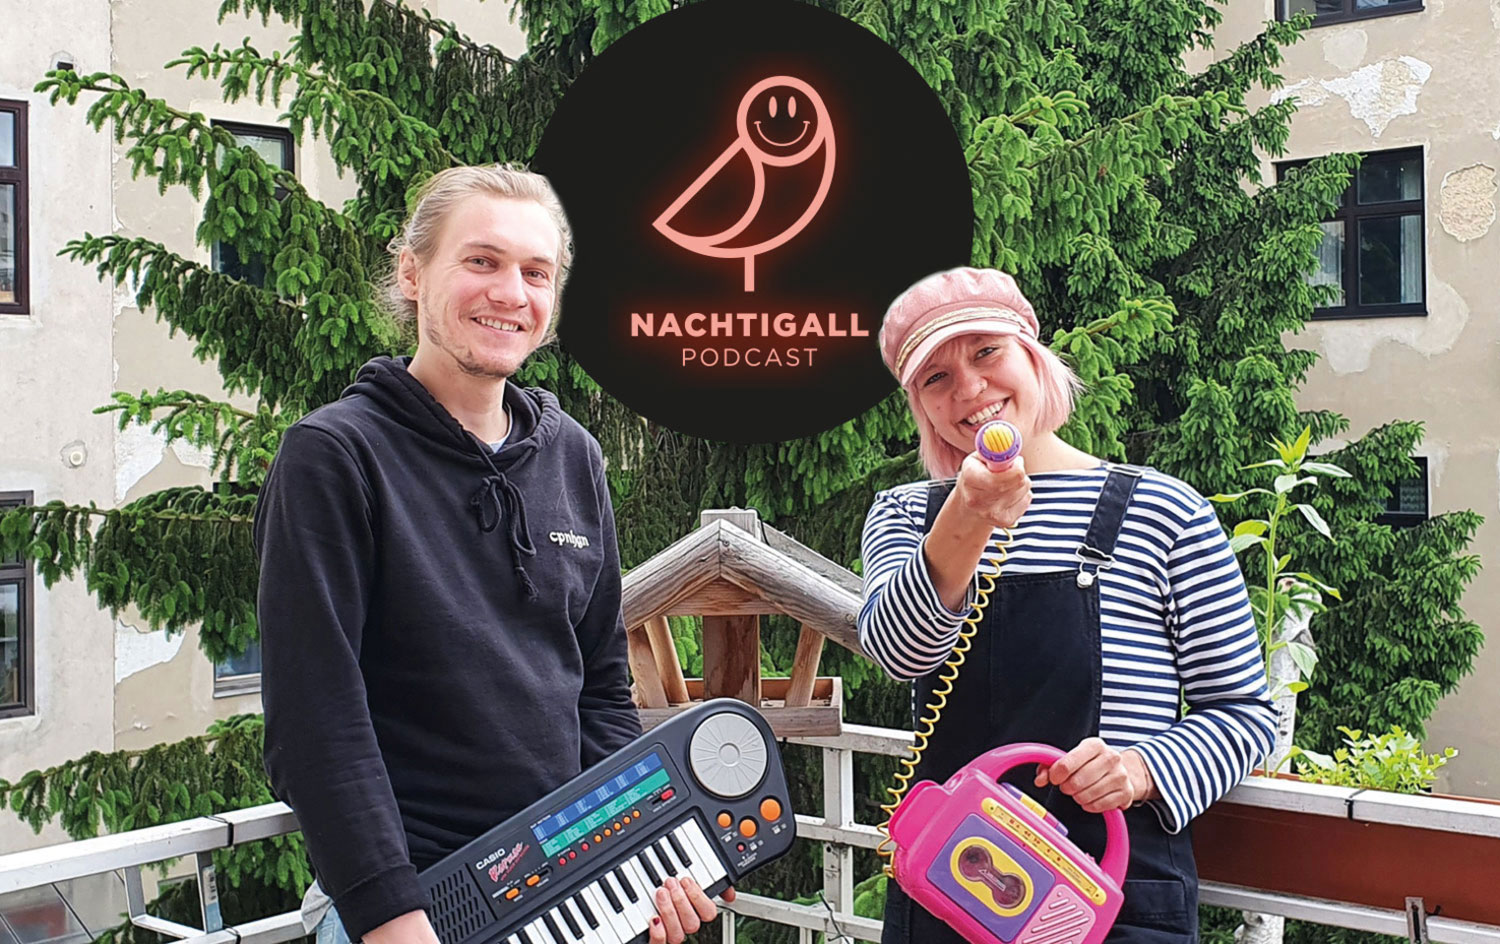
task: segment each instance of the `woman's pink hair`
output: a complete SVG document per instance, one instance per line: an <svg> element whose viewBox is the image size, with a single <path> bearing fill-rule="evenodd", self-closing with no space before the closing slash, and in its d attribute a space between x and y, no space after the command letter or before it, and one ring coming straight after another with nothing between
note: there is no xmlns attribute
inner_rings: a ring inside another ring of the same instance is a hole
<svg viewBox="0 0 1500 944"><path fill-rule="evenodd" d="M1082 389L1082 384L1073 371L1048 347L1024 332L1011 336L1027 351L1038 378L1040 393L1040 401L1034 434L1054 432L1066 422L1071 414L1076 393ZM964 458L972 449L959 450L944 439L937 431L921 405L918 390L921 376L920 371L904 388L911 412L919 432L919 454L930 476L934 478L949 478L955 476ZM958 341L966 336L961 335L947 343Z"/></svg>

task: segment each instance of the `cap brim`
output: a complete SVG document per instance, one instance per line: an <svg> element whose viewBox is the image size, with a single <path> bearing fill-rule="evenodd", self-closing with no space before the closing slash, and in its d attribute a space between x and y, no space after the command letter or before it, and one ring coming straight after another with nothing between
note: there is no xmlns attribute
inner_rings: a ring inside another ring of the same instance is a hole
<svg viewBox="0 0 1500 944"><path fill-rule="evenodd" d="M991 319L981 319L956 323L935 331L918 345L909 358L900 378L900 383L904 388L915 377L930 356L942 345L953 338L965 334L995 334L1018 335L1022 333L1021 326L1014 321L998 317Z"/></svg>

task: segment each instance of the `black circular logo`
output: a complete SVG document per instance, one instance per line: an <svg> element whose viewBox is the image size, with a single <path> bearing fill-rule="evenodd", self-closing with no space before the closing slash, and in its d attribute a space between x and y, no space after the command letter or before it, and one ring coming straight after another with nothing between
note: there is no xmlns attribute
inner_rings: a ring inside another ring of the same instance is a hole
<svg viewBox="0 0 1500 944"><path fill-rule="evenodd" d="M654 18L617 41L574 82L548 126L532 166L556 187L573 226L576 255L562 302L561 342L603 388L633 410L672 429L713 440L749 443L799 438L834 427L871 407L894 387L877 351L880 320L893 297L925 274L967 263L973 236L969 173L951 121L927 85L896 51L860 26L794 0L709 0Z"/></svg>

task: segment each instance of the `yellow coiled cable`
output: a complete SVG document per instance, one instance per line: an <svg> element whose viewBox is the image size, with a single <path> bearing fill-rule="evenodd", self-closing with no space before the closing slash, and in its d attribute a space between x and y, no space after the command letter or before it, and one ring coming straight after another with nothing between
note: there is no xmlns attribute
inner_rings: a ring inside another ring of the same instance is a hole
<svg viewBox="0 0 1500 944"><path fill-rule="evenodd" d="M978 572L979 585L971 614L965 618L957 640L924 714L915 725L913 746L909 755L900 761L902 768L893 776L894 784L886 789L891 801L880 807L886 818L877 828L882 837L876 851L885 861L882 872L889 878L894 878L892 859L895 849L889 827L895 812L907 791L921 757L926 748L964 662L999 576L1000 568L1006 557L1006 545L1010 538L1010 529L1002 529L1002 537L994 542L996 575Z"/></svg>

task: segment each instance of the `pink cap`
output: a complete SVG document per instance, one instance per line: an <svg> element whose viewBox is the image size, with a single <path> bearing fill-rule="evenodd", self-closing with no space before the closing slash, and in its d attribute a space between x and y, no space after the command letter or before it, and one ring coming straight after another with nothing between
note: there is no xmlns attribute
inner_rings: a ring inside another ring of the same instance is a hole
<svg viewBox="0 0 1500 944"><path fill-rule="evenodd" d="M1010 275L997 270L961 267L929 275L906 290L890 305L882 324L879 339L884 362L902 385L906 386L931 354L950 338L969 333L1024 334L1036 340L1040 331L1034 311Z"/></svg>

